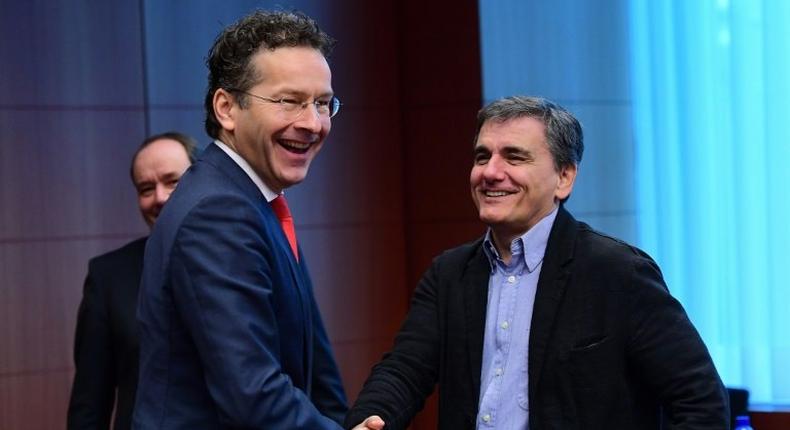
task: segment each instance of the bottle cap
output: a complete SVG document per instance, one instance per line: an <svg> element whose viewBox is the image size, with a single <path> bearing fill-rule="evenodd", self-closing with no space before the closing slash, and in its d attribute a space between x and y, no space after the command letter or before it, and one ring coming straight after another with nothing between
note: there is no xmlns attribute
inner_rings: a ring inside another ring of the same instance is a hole
<svg viewBox="0 0 790 430"><path fill-rule="evenodd" d="M750 419L748 415L741 415L736 417L736 426L741 425L750 425Z"/></svg>

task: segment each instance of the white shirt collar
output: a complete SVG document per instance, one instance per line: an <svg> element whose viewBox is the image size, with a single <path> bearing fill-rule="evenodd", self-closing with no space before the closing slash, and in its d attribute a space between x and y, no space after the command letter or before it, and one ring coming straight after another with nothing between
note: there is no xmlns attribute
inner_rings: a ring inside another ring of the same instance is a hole
<svg viewBox="0 0 790 430"><path fill-rule="evenodd" d="M236 152L219 140L214 140L214 143L228 155L250 178L259 189L268 202L270 202L279 195L272 191L255 172L248 162Z"/></svg>

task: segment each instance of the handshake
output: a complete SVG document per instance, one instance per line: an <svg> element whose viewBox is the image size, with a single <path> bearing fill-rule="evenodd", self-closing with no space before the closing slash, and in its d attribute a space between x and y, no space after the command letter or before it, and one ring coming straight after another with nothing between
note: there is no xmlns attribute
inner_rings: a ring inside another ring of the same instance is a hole
<svg viewBox="0 0 790 430"><path fill-rule="evenodd" d="M385 423L379 416L373 415L366 419L361 423L353 428L352 430L383 430Z"/></svg>

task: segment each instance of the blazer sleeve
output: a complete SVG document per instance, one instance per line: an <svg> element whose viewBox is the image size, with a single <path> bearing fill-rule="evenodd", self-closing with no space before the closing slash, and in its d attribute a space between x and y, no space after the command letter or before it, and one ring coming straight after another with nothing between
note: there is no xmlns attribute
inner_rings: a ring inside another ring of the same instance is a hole
<svg viewBox="0 0 790 430"><path fill-rule="evenodd" d="M271 243L264 238L265 231L260 212L248 201L240 197L206 198L187 215L177 233L170 261L172 292L179 315L196 346L201 360L208 390L217 408L220 421L226 428L339 429L339 425L319 412L305 393L294 386L288 375L282 371L279 360L280 333L272 304L272 295L277 294L273 279L274 272Z"/></svg>
<svg viewBox="0 0 790 430"><path fill-rule="evenodd" d="M83 296L78 313L74 350L75 373L68 410L67 424L68 430L85 429L109 429L115 397L116 383L113 368L113 351L106 300L102 293L103 286L94 279L95 271L91 262L84 285Z"/></svg>
<svg viewBox="0 0 790 430"><path fill-rule="evenodd" d="M440 347L439 307L437 297L439 278L438 264L435 260L415 289L408 314L394 341L394 346L373 369L355 403L349 412L344 423L345 427L349 429L360 423L370 415L378 415L385 421L387 430L406 429L416 413L422 409L426 399L432 392L438 380Z"/></svg>
<svg viewBox="0 0 790 430"><path fill-rule="evenodd" d="M311 397L313 403L323 416L328 417L341 425L348 410L347 401L336 364L331 350L331 346L322 321L317 305L312 294L310 294L314 326L313 331L313 367L312 371L313 379Z"/></svg>
<svg viewBox="0 0 790 430"><path fill-rule="evenodd" d="M729 415L727 394L706 347L679 302L669 294L656 264L647 258L636 260L632 267L632 282L636 284L630 306L630 334L629 347L630 361L636 364L635 374L642 376L657 395L663 406L666 428L675 430L686 429L729 429Z"/></svg>

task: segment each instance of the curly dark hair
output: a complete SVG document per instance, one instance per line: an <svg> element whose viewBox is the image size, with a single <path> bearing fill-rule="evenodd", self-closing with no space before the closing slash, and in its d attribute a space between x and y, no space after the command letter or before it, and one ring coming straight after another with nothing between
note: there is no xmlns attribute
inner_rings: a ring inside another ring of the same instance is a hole
<svg viewBox="0 0 790 430"><path fill-rule="evenodd" d="M228 90L236 90L238 103L242 108L246 108L246 97L243 93L260 81L260 77L250 61L252 56L263 49L274 50L281 47L310 47L319 51L328 59L335 41L321 30L313 19L299 12L265 11L258 10L224 29L214 42L207 56L206 63L209 70L208 86L204 104L206 112L205 127L207 134L213 138L218 138L221 127L215 116L213 105L213 98L216 91L221 88Z"/></svg>

